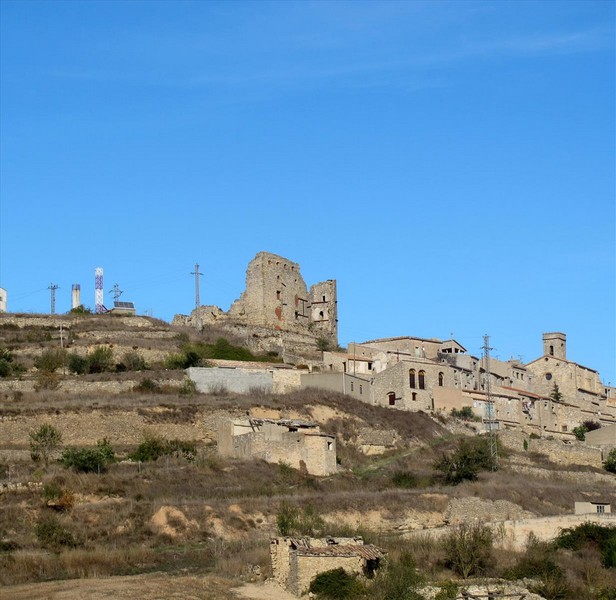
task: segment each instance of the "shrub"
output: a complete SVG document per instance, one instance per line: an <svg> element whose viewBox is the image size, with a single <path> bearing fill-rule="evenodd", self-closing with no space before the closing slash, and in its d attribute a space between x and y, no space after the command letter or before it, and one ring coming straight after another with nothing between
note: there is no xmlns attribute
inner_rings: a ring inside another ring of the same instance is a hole
<svg viewBox="0 0 616 600"><path fill-rule="evenodd" d="M162 437L148 436L129 457L132 460L142 462L153 462L162 456L180 456L192 463L196 455L196 442L179 440L167 440Z"/></svg>
<svg viewBox="0 0 616 600"><path fill-rule="evenodd" d="M116 367L116 371L142 371L147 369L146 363L144 359L138 352L134 351L129 351L124 354L120 363Z"/></svg>
<svg viewBox="0 0 616 600"><path fill-rule="evenodd" d="M63 488L52 482L53 483L46 484L43 489L43 496L47 505L57 511L63 512L68 510L73 507L75 499L72 491Z"/></svg>
<svg viewBox="0 0 616 600"><path fill-rule="evenodd" d="M153 380L149 378L144 378L137 384L133 387L133 391L144 393L150 393L155 394L162 392L159 384Z"/></svg>
<svg viewBox="0 0 616 600"><path fill-rule="evenodd" d="M22 373L27 369L20 364L15 362L13 355L8 349L0 348L0 377L8 377L18 375Z"/></svg>
<svg viewBox="0 0 616 600"><path fill-rule="evenodd" d="M192 397L198 392L196 384L193 380L189 379L184 379L181 384L179 390L179 395L184 396Z"/></svg>
<svg viewBox="0 0 616 600"><path fill-rule="evenodd" d="M491 529L487 526L477 523L472 524L462 523L443 539L443 549L445 553L445 564L465 579L474 574L482 574L494 565L493 546L493 535Z"/></svg>
<svg viewBox="0 0 616 600"><path fill-rule="evenodd" d="M581 425L576 427L572 429L572 431L577 439L580 441L584 441L585 439L585 434L588 430L584 424Z"/></svg>
<svg viewBox="0 0 616 600"><path fill-rule="evenodd" d="M409 471L397 471L393 473L391 478L392 482L396 487L409 489L411 488L415 488L419 486L419 479L416 475Z"/></svg>
<svg viewBox="0 0 616 600"><path fill-rule="evenodd" d="M616 473L616 448L614 448L608 453L607 459L603 462L604 469L611 473Z"/></svg>
<svg viewBox="0 0 616 600"><path fill-rule="evenodd" d="M62 441L62 435L58 430L48 423L44 423L36 430L29 431L30 445L30 453L31 457L34 462L42 462L47 468L51 456L55 450L59 447Z"/></svg>
<svg viewBox="0 0 616 600"><path fill-rule="evenodd" d="M371 586L370 593L371 600L422 600L423 597L416 590L417 586L421 583L422 579L417 572L414 560L410 553L404 552L397 561L390 561L385 568L379 571Z"/></svg>
<svg viewBox="0 0 616 600"><path fill-rule="evenodd" d="M43 547L56 550L62 547L76 547L78 544L75 538L71 532L59 522L57 518L48 515L40 519L36 526L35 535Z"/></svg>
<svg viewBox="0 0 616 600"><path fill-rule="evenodd" d="M556 547L565 548L571 550L578 550L587 545L594 545L600 550L602 563L606 567L616 567L616 529L609 527L589 522L585 522L575 527L563 529L559 534L555 540Z"/></svg>
<svg viewBox="0 0 616 600"><path fill-rule="evenodd" d="M456 450L448 455L444 455L434 463L434 468L443 473L448 484L456 485L465 480L473 481L477 479L478 473L482 470L492 470L497 467L490 452L490 441L488 436L459 440Z"/></svg>
<svg viewBox="0 0 616 600"><path fill-rule="evenodd" d="M81 375L87 373L89 369L89 362L87 358L73 353L68 356L68 365L69 371L75 374Z"/></svg>
<svg viewBox="0 0 616 600"><path fill-rule="evenodd" d="M96 448L73 448L65 450L62 455L60 462L67 468L72 468L79 472L105 472L110 464L116 461L114 450L107 439L98 440Z"/></svg>
<svg viewBox="0 0 616 600"><path fill-rule="evenodd" d="M311 581L309 591L314 594L320 599L335 600L349 600L363 595L364 587L358 579L356 575L350 575L341 567L320 573Z"/></svg>
<svg viewBox="0 0 616 600"><path fill-rule="evenodd" d="M66 350L58 348L53 348L44 351L40 356L35 359L34 366L40 371L46 373L53 373L67 363L66 362L67 355Z"/></svg>
<svg viewBox="0 0 616 600"><path fill-rule="evenodd" d="M552 576L558 576L562 577L563 573L556 563L554 546L549 543L539 541L534 534L530 534L526 546L524 554L518 560L515 566L505 572L506 578L515 580L524 578L539 579Z"/></svg>
<svg viewBox="0 0 616 600"><path fill-rule="evenodd" d="M113 370L113 350L109 347L103 346L99 346L92 351L88 356L88 373L100 373Z"/></svg>
<svg viewBox="0 0 616 600"><path fill-rule="evenodd" d="M456 583L452 581L448 581L440 585L440 589L436 595L435 594L434 600L456 600L458 596L459 587Z"/></svg>
<svg viewBox="0 0 616 600"><path fill-rule="evenodd" d="M277 518L277 524L279 535L285 536L296 535L303 535L314 536L322 532L325 526L324 521L313 507L307 506L302 509L284 502L281 504Z"/></svg>
<svg viewBox="0 0 616 600"><path fill-rule="evenodd" d="M475 414L470 406L465 406L458 410L452 407L451 412L451 416L457 418L468 421L474 421L479 420Z"/></svg>

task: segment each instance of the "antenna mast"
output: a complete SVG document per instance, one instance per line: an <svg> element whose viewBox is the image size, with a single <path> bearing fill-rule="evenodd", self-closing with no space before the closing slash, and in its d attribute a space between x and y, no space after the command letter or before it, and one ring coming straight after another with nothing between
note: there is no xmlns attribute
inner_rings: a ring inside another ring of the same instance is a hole
<svg viewBox="0 0 616 600"><path fill-rule="evenodd" d="M103 297L103 269L99 267L95 269L95 310L96 314L101 314L104 312Z"/></svg>
<svg viewBox="0 0 616 600"><path fill-rule="evenodd" d="M50 291L51 297L51 314L55 314L55 291L60 288L59 287L58 285L54 284L49 284L51 285L47 287Z"/></svg>
<svg viewBox="0 0 616 600"><path fill-rule="evenodd" d="M195 276L195 308L199 308L200 304L199 278L204 274L199 272L199 265L197 262L195 265L195 271L190 274Z"/></svg>
<svg viewBox="0 0 616 600"><path fill-rule="evenodd" d="M484 365L486 381L485 388L486 396L485 400L484 423L488 430L489 444L489 449L491 457L493 470L497 470L498 466L498 444L496 436L497 421L495 417L494 399L492 398L491 391L490 353L492 349L489 345L489 335L484 335L484 344L483 348L484 354Z"/></svg>

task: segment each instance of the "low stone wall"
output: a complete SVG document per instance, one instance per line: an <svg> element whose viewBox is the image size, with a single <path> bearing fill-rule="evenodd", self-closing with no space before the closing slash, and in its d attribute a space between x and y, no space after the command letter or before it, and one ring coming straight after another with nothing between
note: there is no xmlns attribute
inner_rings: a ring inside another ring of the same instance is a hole
<svg viewBox="0 0 616 600"><path fill-rule="evenodd" d="M602 461L602 454L599 448L590 447L578 441L567 441L530 438L522 432L518 430L507 430L499 432L499 438L505 447L518 451L524 450L524 442L525 440L528 452L537 452L546 455L553 463L568 465L574 464L588 466L601 467Z"/></svg>
<svg viewBox="0 0 616 600"><path fill-rule="evenodd" d="M528 537L531 533L541 541L548 541L554 539L562 529L575 527L584 523L589 522L616 528L616 513L606 514L564 515L526 519L484 522L491 527L495 535L496 544L503 548L518 551L524 550ZM455 525L407 532L404 536L406 538L426 536L439 539L455 531ZM473 522L483 522L480 518Z"/></svg>

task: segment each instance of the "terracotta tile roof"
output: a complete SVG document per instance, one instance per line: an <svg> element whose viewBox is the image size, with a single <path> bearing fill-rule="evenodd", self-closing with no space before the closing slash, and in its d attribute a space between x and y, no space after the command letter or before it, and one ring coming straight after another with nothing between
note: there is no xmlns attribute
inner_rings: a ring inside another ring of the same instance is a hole
<svg viewBox="0 0 616 600"><path fill-rule="evenodd" d="M305 545L301 545L296 549L299 556L321 556L344 557L349 557L358 556L367 560L372 560L384 557L384 552L373 545L331 545L323 547L312 548Z"/></svg>

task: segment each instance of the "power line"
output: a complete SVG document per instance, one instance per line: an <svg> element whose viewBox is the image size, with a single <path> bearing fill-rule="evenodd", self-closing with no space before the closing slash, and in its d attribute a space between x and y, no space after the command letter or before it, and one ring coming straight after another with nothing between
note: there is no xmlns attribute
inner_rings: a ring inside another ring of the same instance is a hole
<svg viewBox="0 0 616 600"><path fill-rule="evenodd" d="M204 274L199 272L199 265L197 262L195 265L195 271L190 274L195 276L195 308L199 308L200 304L199 278Z"/></svg>

